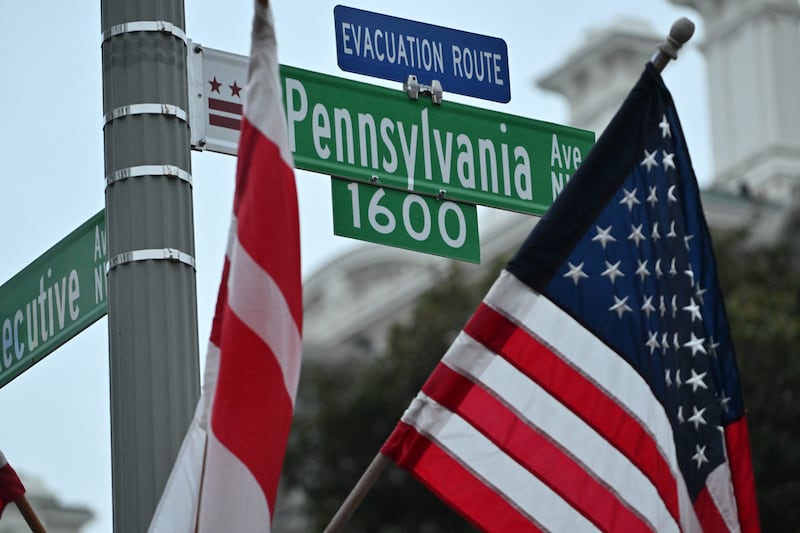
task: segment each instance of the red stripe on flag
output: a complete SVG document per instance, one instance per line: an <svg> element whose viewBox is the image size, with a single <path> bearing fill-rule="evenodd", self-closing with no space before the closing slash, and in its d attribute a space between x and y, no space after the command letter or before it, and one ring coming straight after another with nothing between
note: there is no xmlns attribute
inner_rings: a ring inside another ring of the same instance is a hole
<svg viewBox="0 0 800 533"><path fill-rule="evenodd" d="M741 419L725 427L725 436L734 492L737 504L740 527L743 533L754 533L761 531L756 495L754 474L751 459L751 450L749 434L746 417L742 417Z"/></svg>
<svg viewBox="0 0 800 533"><path fill-rule="evenodd" d="M234 212L238 221L238 239L242 246L258 265L265 270L279 287L289 307L298 331L302 331L302 295L299 234L299 222L296 189L293 171L282 158L278 147L258 131L245 116L242 122L242 130L239 143L239 153L249 155L238 159L236 194L234 200Z"/></svg>
<svg viewBox="0 0 800 533"><path fill-rule="evenodd" d="M219 372L211 422L213 432L221 443L227 448L245 465L259 483L270 505L270 512L274 516L275 498L291 422L292 404L285 387L281 370L275 356L262 340L253 333L227 306L224 311L224 334L222 338Z"/></svg>
<svg viewBox="0 0 800 533"><path fill-rule="evenodd" d="M397 464L414 472L415 476L441 499L485 531L505 531L519 533L537 533L541 531L528 516L523 514L491 488L463 467L460 463L415 430L412 426L400 422L384 445L382 452L392 458Z"/></svg>
<svg viewBox="0 0 800 533"><path fill-rule="evenodd" d="M25 493L25 488L15 471L5 460L5 458L0 451L0 515L8 503L14 502L20 499Z"/></svg>
<svg viewBox="0 0 800 533"><path fill-rule="evenodd" d="M218 99L214 98L209 98L208 103L209 109L226 112L234 114L243 115L243 106L241 103L237 103Z"/></svg>
<svg viewBox="0 0 800 533"><path fill-rule="evenodd" d="M680 523L677 484L668 464L660 452L653 438L638 421L594 384L529 334L482 302L464 329L466 333L495 353L500 355L546 390L607 440L634 464L652 482L673 518Z"/></svg>
<svg viewBox="0 0 800 533"><path fill-rule="evenodd" d="M571 457L546 437L530 426L483 388L457 373L444 364L439 364L423 387L423 392L442 405L457 413L502 449L513 459L538 478L599 528L605 531L645 532L651 530L651 526L644 522L603 485L599 482Z"/></svg>
<svg viewBox="0 0 800 533"><path fill-rule="evenodd" d="M241 130L241 120L219 115L213 114L209 114L209 124L215 126L221 127L234 130Z"/></svg>

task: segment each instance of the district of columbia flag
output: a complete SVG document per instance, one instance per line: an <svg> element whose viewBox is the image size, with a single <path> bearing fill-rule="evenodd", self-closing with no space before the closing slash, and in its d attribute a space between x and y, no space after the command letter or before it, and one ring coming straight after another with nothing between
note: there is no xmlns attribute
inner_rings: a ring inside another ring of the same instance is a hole
<svg viewBox="0 0 800 533"><path fill-rule="evenodd" d="M297 389L301 359L302 305L297 197L282 105L273 17L265 0L255 4L251 56L239 145L232 223L209 345L202 393L193 419L148 531L168 533L269 532Z"/></svg>
<svg viewBox="0 0 800 533"><path fill-rule="evenodd" d="M1 450L0 453L0 517L7 504L17 501L24 496L26 491L24 486L13 468L8 462Z"/></svg>
<svg viewBox="0 0 800 533"><path fill-rule="evenodd" d="M749 439L737 366L699 191L676 110L658 71L649 62L642 76L591 152L503 272L409 407L381 450L482 530L494 532L561 531L755 532L759 530Z"/></svg>

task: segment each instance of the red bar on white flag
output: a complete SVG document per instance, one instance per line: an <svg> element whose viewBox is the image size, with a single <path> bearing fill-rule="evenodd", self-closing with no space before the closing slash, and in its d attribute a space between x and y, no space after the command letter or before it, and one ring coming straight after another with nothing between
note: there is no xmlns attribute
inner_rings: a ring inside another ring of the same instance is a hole
<svg viewBox="0 0 800 533"><path fill-rule="evenodd" d="M150 527L151 533L269 531L288 436L299 377L301 357L302 307L298 211L292 159L288 146L285 120L281 100L275 33L270 9L256 2L250 65L238 153L237 180L229 241L208 352L202 395L192 422Z"/></svg>
<svg viewBox="0 0 800 533"><path fill-rule="evenodd" d="M0 516L6 505L16 501L25 495L25 488L15 471L8 462L1 450L0 453Z"/></svg>

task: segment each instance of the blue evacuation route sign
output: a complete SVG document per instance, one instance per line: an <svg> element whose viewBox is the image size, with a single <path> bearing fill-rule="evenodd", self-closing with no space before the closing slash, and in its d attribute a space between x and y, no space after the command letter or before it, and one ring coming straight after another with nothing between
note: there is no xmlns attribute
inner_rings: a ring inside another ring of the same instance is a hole
<svg viewBox="0 0 800 533"><path fill-rule="evenodd" d="M342 70L404 83L410 75L415 75L421 84L430 85L434 79L440 82L445 93L455 93L505 103L510 101L510 85L507 43L501 39L338 5L334 8L334 16L338 65Z"/></svg>

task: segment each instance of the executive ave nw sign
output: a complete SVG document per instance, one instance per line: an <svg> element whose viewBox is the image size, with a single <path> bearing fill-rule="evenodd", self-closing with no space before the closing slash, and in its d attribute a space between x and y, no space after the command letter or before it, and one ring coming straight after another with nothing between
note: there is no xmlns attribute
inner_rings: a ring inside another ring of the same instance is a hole
<svg viewBox="0 0 800 533"><path fill-rule="evenodd" d="M338 65L346 71L402 82L406 81L409 75L415 75L421 83L430 85L433 80L439 81L444 91L501 102L510 102L510 77L507 45L502 39L338 5L334 9L334 18Z"/></svg>
<svg viewBox="0 0 800 533"><path fill-rule="evenodd" d="M426 99L409 100L403 92L282 65L280 72L288 130L288 141L298 168L455 201L489 206L532 214L543 214L582 160L595 140L591 132L446 101L437 107ZM242 110L241 100L247 73L247 58L194 45L190 54L190 86L197 97L190 100L193 146L235 155Z"/></svg>
<svg viewBox="0 0 800 533"><path fill-rule="evenodd" d="M101 211L64 238L0 287L0 388L107 313L105 264L106 260L105 217Z"/></svg>

